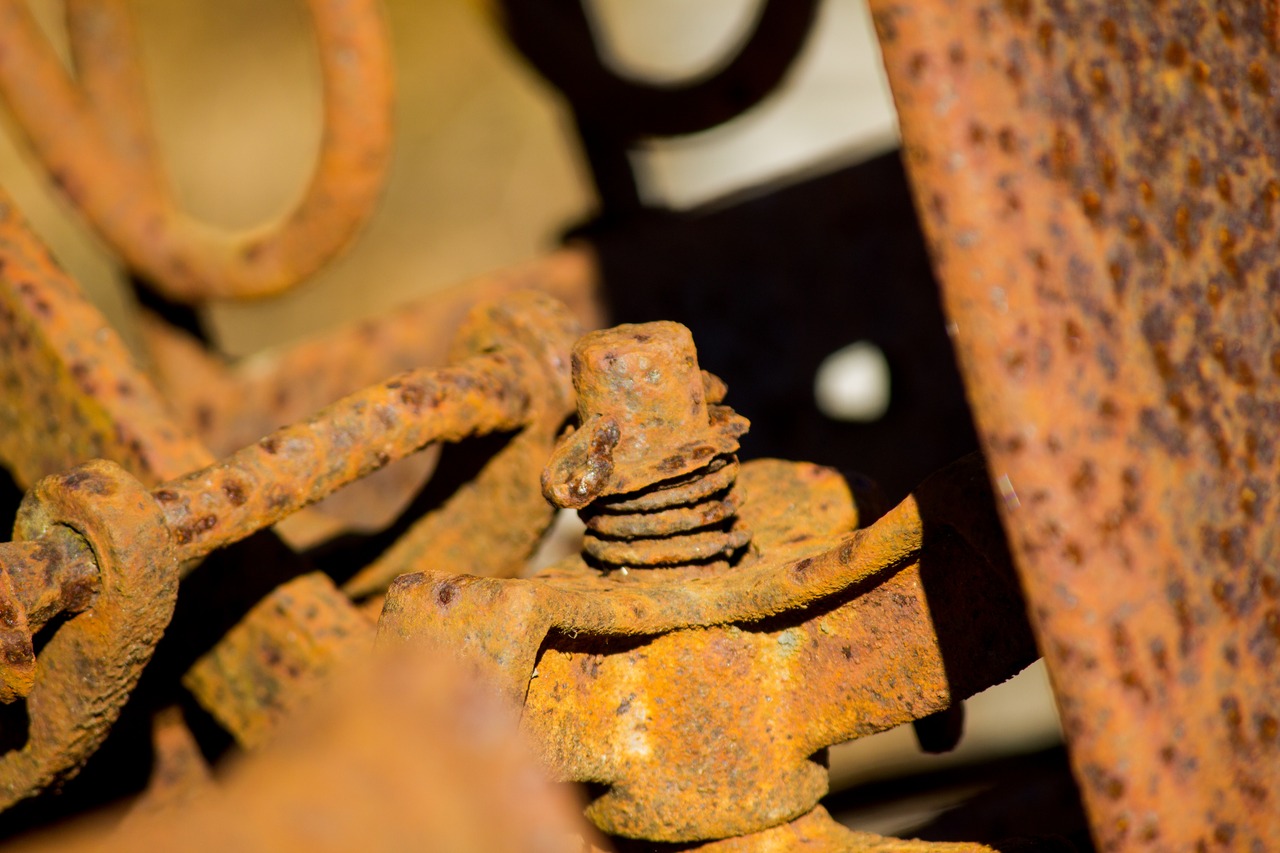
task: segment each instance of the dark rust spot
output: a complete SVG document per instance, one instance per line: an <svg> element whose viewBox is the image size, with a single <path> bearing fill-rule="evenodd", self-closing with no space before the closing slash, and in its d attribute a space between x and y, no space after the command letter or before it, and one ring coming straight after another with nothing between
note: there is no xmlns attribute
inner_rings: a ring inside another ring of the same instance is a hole
<svg viewBox="0 0 1280 853"><path fill-rule="evenodd" d="M1098 193L1088 188L1082 193L1080 201L1085 215L1091 220L1097 221L1101 213L1101 199Z"/></svg>
<svg viewBox="0 0 1280 853"><path fill-rule="evenodd" d="M1010 16L1016 20L1024 23L1029 20L1031 9L1031 4L1030 0L1004 0L1003 5L1005 10Z"/></svg>
<svg viewBox="0 0 1280 853"><path fill-rule="evenodd" d="M1257 720L1258 737L1261 742L1265 744L1274 744L1280 736L1280 721L1275 717L1269 714L1261 714Z"/></svg>
<svg viewBox="0 0 1280 853"><path fill-rule="evenodd" d="M1260 62L1255 61L1249 64L1247 72L1250 87L1255 94L1265 96L1269 94L1270 90L1269 76L1265 68Z"/></svg>
<svg viewBox="0 0 1280 853"><path fill-rule="evenodd" d="M1001 128L997 135L998 145L1003 152L1007 154L1013 154L1016 149L1016 137L1011 127L1006 126Z"/></svg>
<svg viewBox="0 0 1280 853"><path fill-rule="evenodd" d="M1083 343L1083 330L1078 322L1073 319L1067 319L1064 324L1064 342L1068 351L1074 354L1079 352Z"/></svg>
<svg viewBox="0 0 1280 853"><path fill-rule="evenodd" d="M224 483L222 489L228 500L234 506L241 506L246 502L247 498L242 484L237 481L232 480Z"/></svg>
<svg viewBox="0 0 1280 853"><path fill-rule="evenodd" d="M402 403L415 413L419 412L426 397L425 391L420 385L414 384L410 384L402 387L400 397Z"/></svg>
<svg viewBox="0 0 1280 853"><path fill-rule="evenodd" d="M1071 479L1071 487L1082 500L1093 488L1097 481L1095 467L1091 460L1083 460Z"/></svg>
<svg viewBox="0 0 1280 853"><path fill-rule="evenodd" d="M1193 156L1188 159L1187 166L1187 181L1194 187L1200 187L1203 183L1203 166L1199 157Z"/></svg>
<svg viewBox="0 0 1280 853"><path fill-rule="evenodd" d="M1043 21L1037 26L1036 37L1036 41L1038 49L1043 57L1048 58L1052 50L1052 43L1054 32L1053 25L1047 21Z"/></svg>

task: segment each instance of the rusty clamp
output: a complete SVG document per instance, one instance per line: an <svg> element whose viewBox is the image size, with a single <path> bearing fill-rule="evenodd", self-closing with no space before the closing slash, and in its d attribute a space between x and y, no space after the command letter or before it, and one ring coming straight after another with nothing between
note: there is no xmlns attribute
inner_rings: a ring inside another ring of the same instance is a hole
<svg viewBox="0 0 1280 853"><path fill-rule="evenodd" d="M513 703L523 706L523 725L557 777L594 784L588 817L607 834L658 842L693 842L764 833L818 834L849 840L816 805L826 789L825 747L944 711L977 691L1010 677L1038 657L993 508L980 459L966 459L933 477L910 498L863 530L851 487L834 470L768 459L739 465L734 452L747 421L720 404L724 385L698 369L690 333L675 323L654 323L590 333L573 350L580 427L563 439L544 474L544 491L554 503L582 508L589 527L583 553L528 579L500 580L432 571L402 576L390 588L379 629L382 642L423 641L449 646L489 674Z"/></svg>

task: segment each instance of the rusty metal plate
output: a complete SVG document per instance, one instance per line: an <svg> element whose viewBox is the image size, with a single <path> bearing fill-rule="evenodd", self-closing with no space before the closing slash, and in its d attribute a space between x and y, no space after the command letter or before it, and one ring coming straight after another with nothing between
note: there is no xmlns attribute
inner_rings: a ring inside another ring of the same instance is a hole
<svg viewBox="0 0 1280 853"><path fill-rule="evenodd" d="M1280 33L1275 4L877 1L872 4L902 122L905 155L943 289L954 341L1043 651L1047 660L1095 837L1101 849L1280 849L1280 554L1275 530L1280 412L1280 270L1274 259L1280 142L1275 91Z"/></svg>

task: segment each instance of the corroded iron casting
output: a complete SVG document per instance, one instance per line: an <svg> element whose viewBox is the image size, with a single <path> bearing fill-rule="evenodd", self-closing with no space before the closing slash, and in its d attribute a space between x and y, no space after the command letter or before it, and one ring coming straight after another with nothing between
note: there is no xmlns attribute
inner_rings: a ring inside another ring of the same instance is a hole
<svg viewBox="0 0 1280 853"><path fill-rule="evenodd" d="M764 832L791 820L822 821L813 811L826 789L824 747L932 714L1014 674L1037 657L993 513L972 502L983 487L981 465L972 459L940 474L911 499L861 531L853 495L838 473L818 466L762 459L742 466L737 485L748 495L732 520L710 516L681 526L672 538L701 542L727 528L743 537L712 548L679 550L657 539L619 559L600 559L599 539L588 538L583 553L528 580L490 580L432 571L402 577L390 589L379 628L381 638L435 643L462 653L524 709L524 728L557 776L600 786L587 817L608 834L660 842L697 842ZM573 365L582 425L561 442L544 476L544 489L563 503L587 504L592 497L622 494L632 530L648 518L663 530L671 502L637 503L670 491L686 497L691 472L704 484L729 464L708 474L709 462L735 450L746 423L723 406L707 410L707 387L723 394L719 381L699 374L687 331L673 323L621 327L587 336L575 347ZM954 500L966 492L971 509L957 512ZM631 562L634 553L661 554L661 559ZM664 379L670 382L663 395L647 391ZM738 556L730 572L725 553Z"/></svg>

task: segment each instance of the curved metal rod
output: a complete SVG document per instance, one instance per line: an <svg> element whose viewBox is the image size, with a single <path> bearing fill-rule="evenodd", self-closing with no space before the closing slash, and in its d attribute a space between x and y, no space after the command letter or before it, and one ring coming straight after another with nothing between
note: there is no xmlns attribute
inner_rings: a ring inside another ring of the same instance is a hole
<svg viewBox="0 0 1280 853"><path fill-rule="evenodd" d="M64 14L72 64L80 90L116 155L115 168L129 170L130 180L149 193L164 193L164 174L160 163L147 101L136 31L127 0L64 0Z"/></svg>
<svg viewBox="0 0 1280 853"><path fill-rule="evenodd" d="M23 0L0 0L0 92L56 186L134 271L171 299L191 303L213 298L255 298L279 293L317 270L346 245L372 212L390 161L392 68L385 21L378 0L306 0L316 29L324 93L324 115L318 163L301 200L282 220L245 233L226 234L191 218L177 209L165 188L140 99L140 76L130 45L110 49L108 40L118 34L132 40L120 0L71 2L68 7L73 52L85 73L79 83L66 73Z"/></svg>
<svg viewBox="0 0 1280 853"><path fill-rule="evenodd" d="M802 48L816 16L817 0L764 0L751 32L744 38L735 54L713 73L672 85L655 85L621 77L600 59L581 0L502 0L502 21L510 39L543 76L564 93L579 113L589 116L592 124L627 138L680 135L701 131L728 121L758 103L781 81Z"/></svg>

